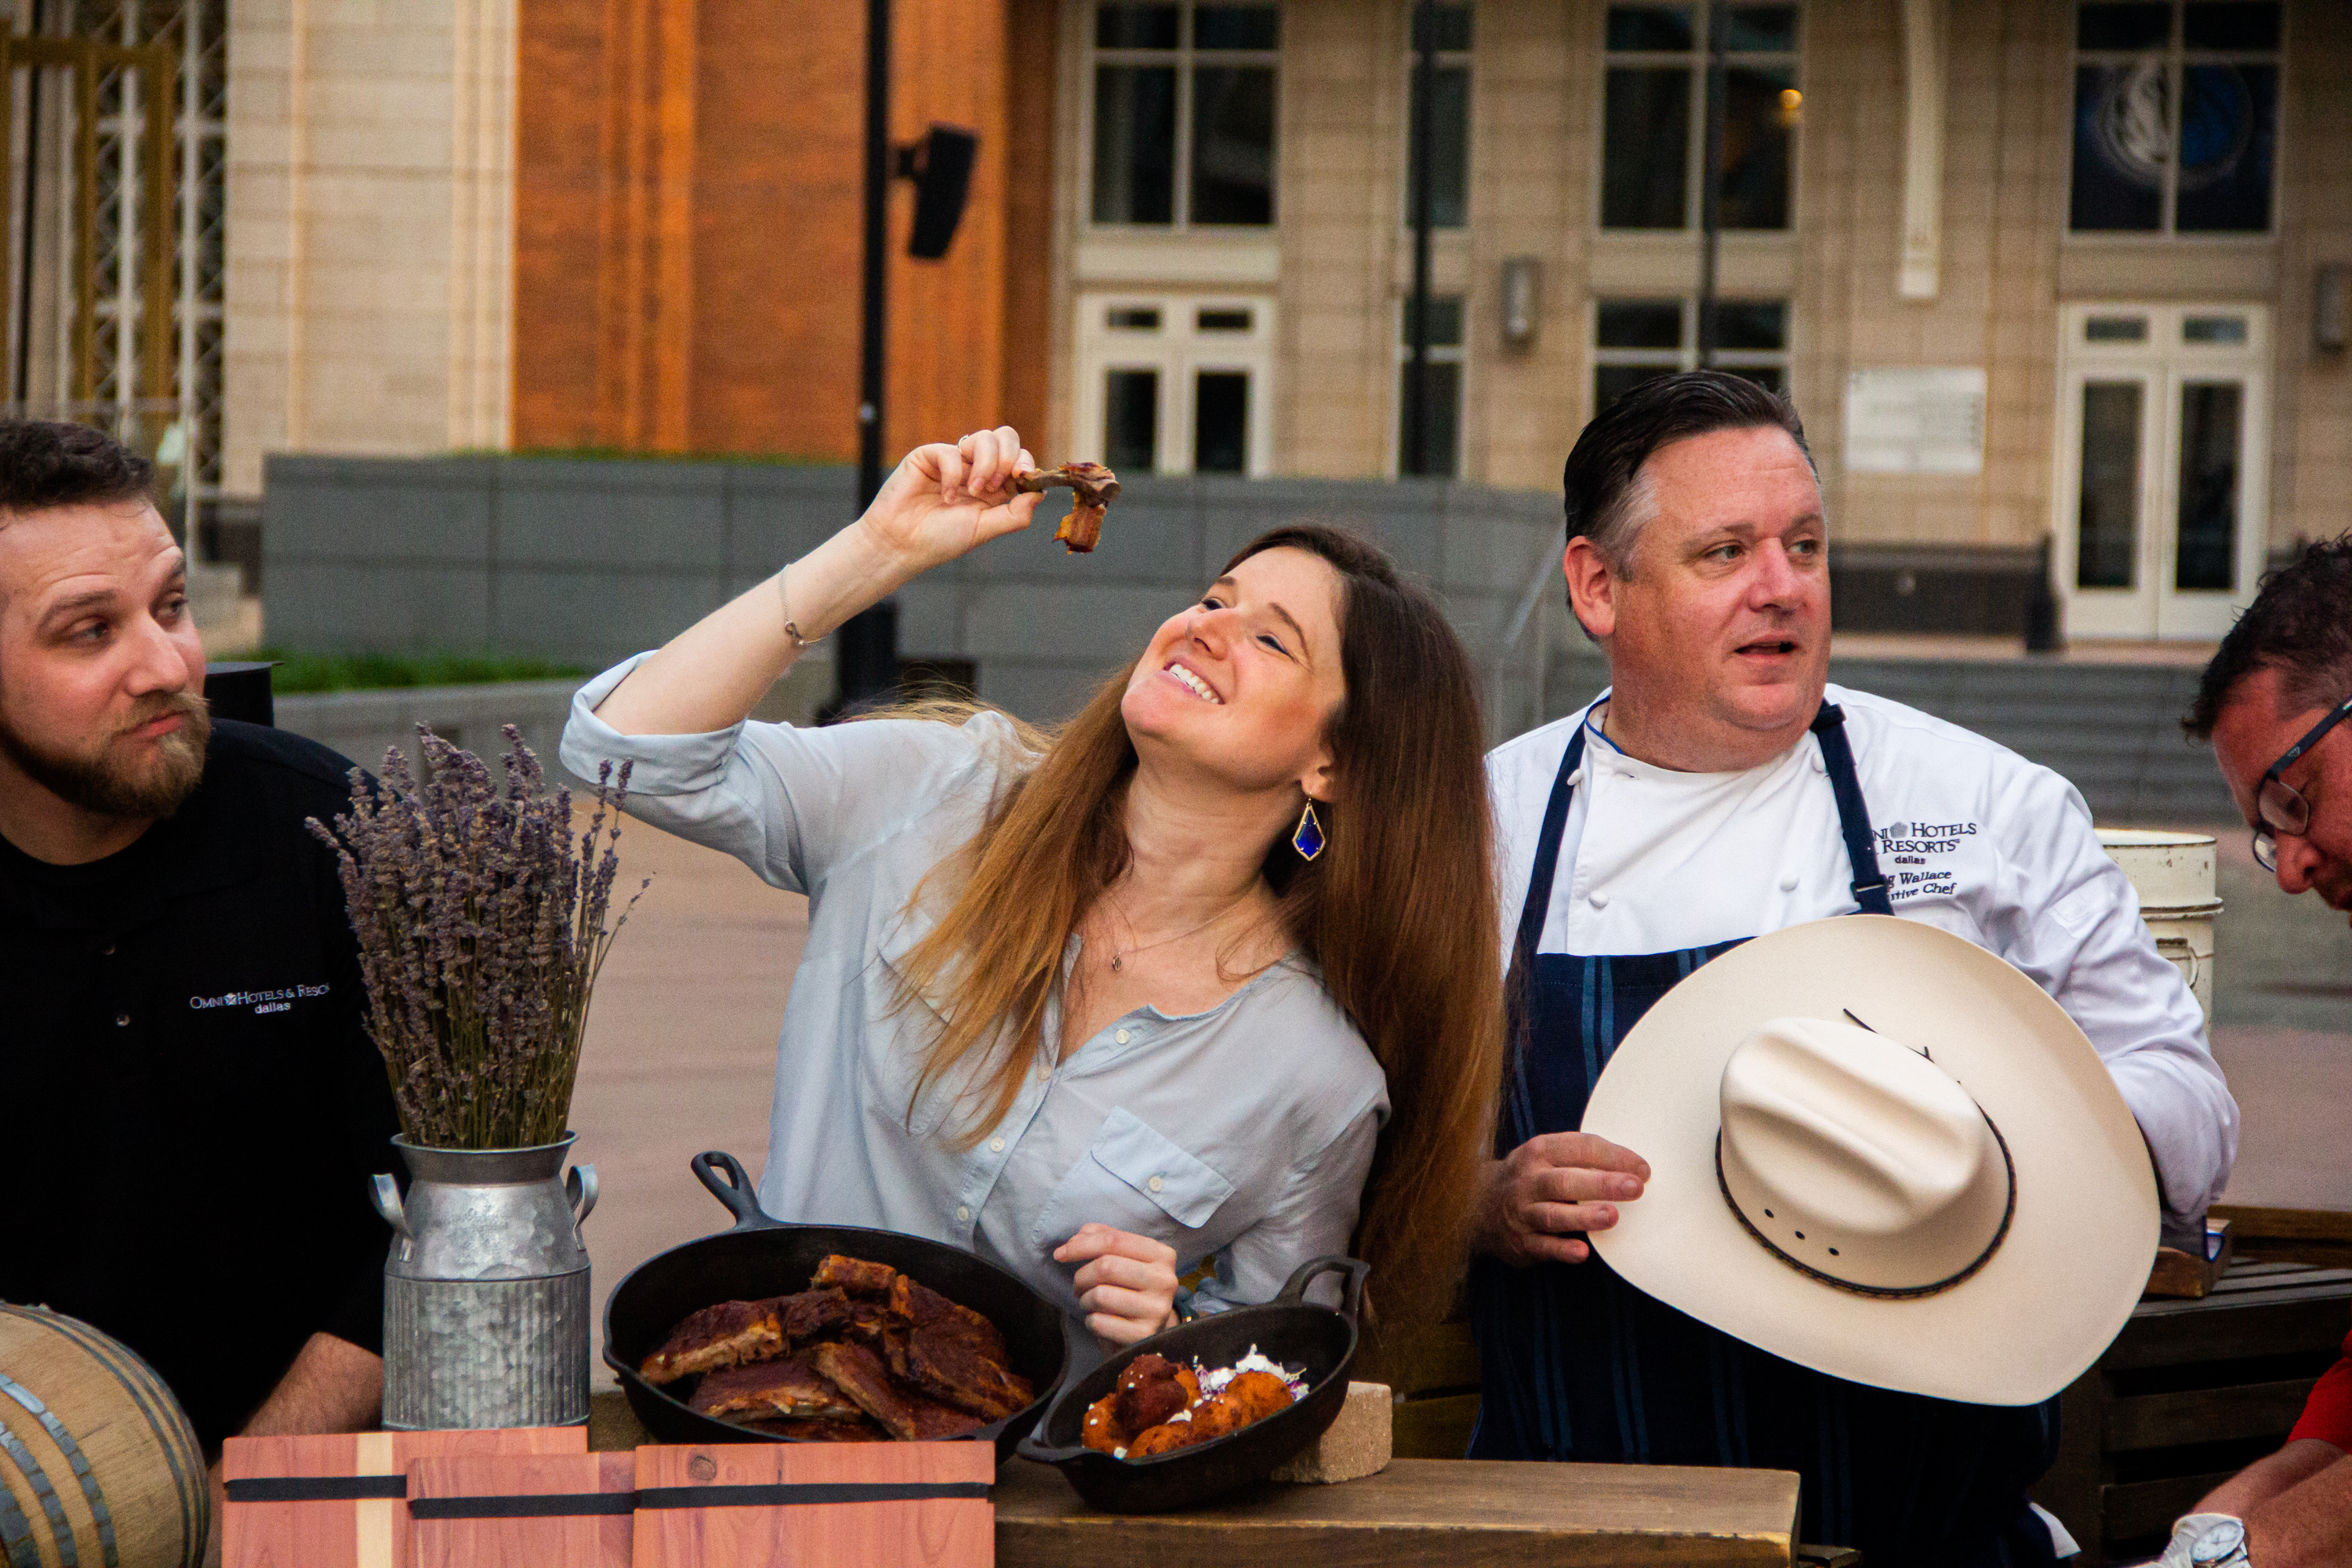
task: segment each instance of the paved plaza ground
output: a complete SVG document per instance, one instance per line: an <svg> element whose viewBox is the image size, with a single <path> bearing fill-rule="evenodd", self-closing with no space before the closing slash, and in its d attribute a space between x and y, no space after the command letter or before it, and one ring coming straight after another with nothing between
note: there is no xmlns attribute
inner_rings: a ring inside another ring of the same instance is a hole
<svg viewBox="0 0 2352 1568"><path fill-rule="evenodd" d="M735 860L633 823L622 838L625 888L648 873L655 879L614 947L597 991L574 1112L579 1157L597 1164L604 1195L584 1233L596 1269L598 1311L609 1287L654 1252L723 1227L728 1217L688 1173L688 1161L702 1149L729 1150L756 1173L765 1161L777 1026L806 931L806 900L770 888ZM2242 827L2219 827L2224 911L2218 925L2214 1045L2244 1110L2242 1152L2227 1197L2236 1203L2352 1209L2352 1164L2343 1120L2352 1106L2352 925L2309 896L2289 900L2252 860Z"/></svg>

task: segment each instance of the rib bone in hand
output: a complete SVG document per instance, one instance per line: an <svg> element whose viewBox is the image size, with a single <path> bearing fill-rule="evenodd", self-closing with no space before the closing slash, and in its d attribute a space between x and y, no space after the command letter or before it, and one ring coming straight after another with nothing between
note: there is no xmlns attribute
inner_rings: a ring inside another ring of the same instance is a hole
<svg viewBox="0 0 2352 1568"><path fill-rule="evenodd" d="M1071 552L1087 552L1096 548L1108 503L1118 497L1122 487L1111 470L1096 463L1079 462L1047 470L1025 470L1015 475L1012 484L1014 491L1042 493L1050 487L1062 486L1072 489L1075 502L1069 513L1064 518L1055 536Z"/></svg>

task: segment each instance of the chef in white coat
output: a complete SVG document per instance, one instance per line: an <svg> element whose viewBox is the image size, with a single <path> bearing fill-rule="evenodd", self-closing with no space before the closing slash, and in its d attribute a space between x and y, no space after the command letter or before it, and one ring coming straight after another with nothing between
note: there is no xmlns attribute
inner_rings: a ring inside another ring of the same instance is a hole
<svg viewBox="0 0 2352 1568"><path fill-rule="evenodd" d="M2063 777L1990 742L1898 703L1826 684L1830 626L1826 520L1801 423L1786 401L1737 376L1700 371L1637 386L1586 427L1566 465L1566 579L1572 609L1610 657L1612 686L1582 711L1506 743L1488 757L1519 1040L1505 1091L1470 1291L1486 1392L1472 1457L1782 1468L1802 1475L1804 1539L1861 1548L1867 1561L1967 1566L2055 1562L2053 1539L2025 1495L2056 1452L2056 1407L1965 1405L1844 1383L1780 1360L1688 1318L1624 1284L1579 1237L1612 1224L1649 1173L1639 1154L1577 1131L1592 1083L1634 1020L1683 975L1747 938L1821 918L1869 910L1937 924L1999 954L2041 984L2091 1037L2144 1131L2164 1197L2168 1235L2188 1235L2222 1187L2235 1152L2238 1112L2208 1047L2200 1006L2140 922L2134 889L2097 843L2084 799Z"/></svg>

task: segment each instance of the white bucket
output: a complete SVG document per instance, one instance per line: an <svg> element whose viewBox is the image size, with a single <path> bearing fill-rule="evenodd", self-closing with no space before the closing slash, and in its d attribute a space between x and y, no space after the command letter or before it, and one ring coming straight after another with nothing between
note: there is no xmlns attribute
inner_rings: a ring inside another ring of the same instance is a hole
<svg viewBox="0 0 2352 1568"><path fill-rule="evenodd" d="M2138 894L2141 916L2155 938L2159 952L2178 967L2210 1019L2212 1008L2213 922L2222 906L2217 895L2215 839L2209 836L2174 831L2098 828L2100 843L2125 871Z"/></svg>

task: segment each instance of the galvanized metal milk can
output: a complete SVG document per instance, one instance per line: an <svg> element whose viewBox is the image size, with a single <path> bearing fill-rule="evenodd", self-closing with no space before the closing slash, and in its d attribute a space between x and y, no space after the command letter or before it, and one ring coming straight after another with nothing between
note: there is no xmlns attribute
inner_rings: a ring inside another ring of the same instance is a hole
<svg viewBox="0 0 2352 1568"><path fill-rule="evenodd" d="M560 1142L528 1148L480 1151L428 1148L393 1139L413 1178L404 1201L390 1174L374 1177L375 1205L397 1232L385 1265L383 1426L394 1430L583 1425L589 1410L590 1261L577 1230L597 1201L593 1165L577 1165L561 1181L572 1134Z"/></svg>
<svg viewBox="0 0 2352 1568"><path fill-rule="evenodd" d="M2217 894L2215 841L2208 835L2177 831L2099 828L2096 836L2108 855L2121 866L2137 893L2142 919L2155 939L2159 953L2177 966L2209 1019L2212 1011L2215 921L2223 906Z"/></svg>

